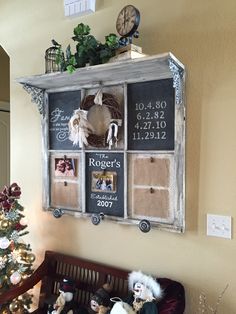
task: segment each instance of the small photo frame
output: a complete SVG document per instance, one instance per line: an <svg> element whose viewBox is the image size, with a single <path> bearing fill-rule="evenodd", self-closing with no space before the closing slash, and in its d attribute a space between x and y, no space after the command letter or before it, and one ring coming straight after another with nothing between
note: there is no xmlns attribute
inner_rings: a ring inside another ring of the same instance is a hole
<svg viewBox="0 0 236 314"><path fill-rule="evenodd" d="M72 158L55 158L54 166L54 173L55 177L60 177L64 176L69 177L75 177L76 175L76 159Z"/></svg>
<svg viewBox="0 0 236 314"><path fill-rule="evenodd" d="M106 171L107 172L101 171L92 171L91 176L92 174L91 187L91 191L94 192L111 193L115 193L117 188L117 174L116 172Z"/></svg>

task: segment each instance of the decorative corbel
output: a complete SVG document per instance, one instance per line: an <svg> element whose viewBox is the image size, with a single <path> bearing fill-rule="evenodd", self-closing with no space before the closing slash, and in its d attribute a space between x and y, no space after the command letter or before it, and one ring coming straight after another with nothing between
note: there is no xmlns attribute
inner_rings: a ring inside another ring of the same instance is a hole
<svg viewBox="0 0 236 314"><path fill-rule="evenodd" d="M169 59L169 66L171 73L172 71L173 79L173 87L175 88L176 102L179 106L182 103L183 99L183 83L182 81L183 77L183 73L184 73L183 69L178 66L172 59Z"/></svg>
<svg viewBox="0 0 236 314"><path fill-rule="evenodd" d="M39 112L43 117L45 116L44 99L44 90L27 84L23 84L23 88L31 95L31 101L37 105Z"/></svg>

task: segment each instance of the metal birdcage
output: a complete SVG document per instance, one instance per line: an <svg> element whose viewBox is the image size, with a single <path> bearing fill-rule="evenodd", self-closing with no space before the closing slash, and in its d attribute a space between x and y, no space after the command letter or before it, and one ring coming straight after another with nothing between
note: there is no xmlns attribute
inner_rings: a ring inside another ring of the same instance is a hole
<svg viewBox="0 0 236 314"><path fill-rule="evenodd" d="M50 73L54 72L63 71L63 67L64 53L61 51L60 46L61 45L54 45L46 50L45 55L45 73ZM58 61L60 58L62 62L58 62Z"/></svg>

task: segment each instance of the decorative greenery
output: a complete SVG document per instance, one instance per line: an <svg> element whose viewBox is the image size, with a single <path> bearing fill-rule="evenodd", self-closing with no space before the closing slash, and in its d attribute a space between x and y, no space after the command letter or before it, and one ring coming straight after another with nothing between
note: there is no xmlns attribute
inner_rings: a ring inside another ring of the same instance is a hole
<svg viewBox="0 0 236 314"><path fill-rule="evenodd" d="M33 273L32 265L35 259L35 255L31 252L30 244L25 244L21 238L29 232L25 230L27 226L23 212L24 208L18 203L21 193L20 187L15 182L10 186L4 188L2 192L0 192L0 294L8 290L13 286L19 284ZM15 299L4 304L0 304L0 313L8 314L11 313L20 313L24 314L30 312L30 305L32 302L32 295L25 293L25 294Z"/></svg>
<svg viewBox="0 0 236 314"><path fill-rule="evenodd" d="M65 54L65 58L60 44L59 47L58 53L56 61L58 65L59 63L63 71L66 70L71 74L77 68L84 67L86 64L93 65L104 63L106 63L111 57L115 55L115 51L119 46L119 39L116 35L111 33L105 37L105 43L99 42L94 36L90 34L90 26L80 23L74 29L74 35L72 38L76 43L76 53L72 54L70 45L67 46Z"/></svg>
<svg viewBox="0 0 236 314"><path fill-rule="evenodd" d="M198 313L212 314L216 314L219 313L219 307L222 300L224 294L228 287L228 284L227 284L223 291L219 294L215 307L208 305L207 300L207 298L204 292L201 292L199 298L199 304Z"/></svg>

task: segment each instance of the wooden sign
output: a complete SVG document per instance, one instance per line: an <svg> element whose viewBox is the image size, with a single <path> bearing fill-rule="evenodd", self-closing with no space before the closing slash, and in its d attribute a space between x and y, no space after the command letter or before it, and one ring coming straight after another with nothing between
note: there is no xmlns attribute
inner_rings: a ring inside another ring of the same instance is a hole
<svg viewBox="0 0 236 314"><path fill-rule="evenodd" d="M81 96L80 90L72 91L55 93L49 94L49 144L50 149L57 150L64 150L68 149L70 150L79 149L79 146L73 146L73 142L69 140L69 134L68 123L74 111L79 108Z"/></svg>
<svg viewBox="0 0 236 314"><path fill-rule="evenodd" d="M91 213L103 213L107 215L115 216L119 217L123 217L124 213L124 192L123 153L103 153L97 152L99 153L86 153L86 212Z"/></svg>
<svg viewBox="0 0 236 314"><path fill-rule="evenodd" d="M128 86L128 149L133 150L174 150L175 108L175 97L172 78L160 80L130 84Z"/></svg>

